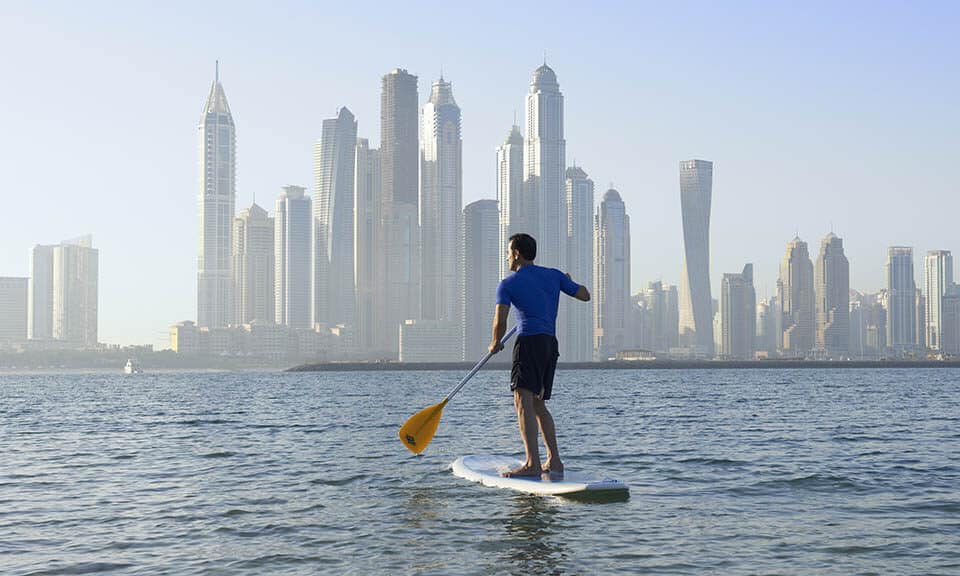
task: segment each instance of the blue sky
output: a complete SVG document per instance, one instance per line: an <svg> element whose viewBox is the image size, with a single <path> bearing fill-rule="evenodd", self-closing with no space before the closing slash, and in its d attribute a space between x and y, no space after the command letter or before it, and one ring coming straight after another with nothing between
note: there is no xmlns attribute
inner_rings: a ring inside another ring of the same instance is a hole
<svg viewBox="0 0 960 576"><path fill-rule="evenodd" d="M168 325L195 317L198 171L197 125L217 58L238 131L238 210L254 200L271 210L281 185L312 185L312 148L322 121L346 104L358 118L360 135L378 144L380 76L397 66L419 75L421 101L442 69L463 112L464 202L495 197L494 150L506 136L516 111L519 121L532 72L545 58L557 73L566 104L567 160L581 165L596 182L598 200L611 181L622 194L632 220L632 289L656 279L678 283L682 256L677 162L697 157L715 161L710 260L715 297L721 276L754 262L759 296L771 295L785 244L798 232L814 254L830 229L844 239L854 288L873 291L883 287L886 246L913 245L918 258L927 249L958 249L959 185L955 170L960 149L959 2L609 2L477 3L473 6L407 3L25 2L0 2L0 184L5 216L0 231L0 275L28 276L31 246L91 233L100 252L100 335L103 342L165 344Z"/></svg>

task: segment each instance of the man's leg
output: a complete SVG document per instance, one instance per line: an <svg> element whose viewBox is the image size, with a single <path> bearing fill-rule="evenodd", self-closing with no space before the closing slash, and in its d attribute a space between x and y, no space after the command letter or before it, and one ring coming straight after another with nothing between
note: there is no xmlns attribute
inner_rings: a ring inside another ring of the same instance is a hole
<svg viewBox="0 0 960 576"><path fill-rule="evenodd" d="M526 453L526 462L518 469L502 474L507 477L522 476L539 476L542 472L539 455L537 415L532 391L519 387L514 390L519 429Z"/></svg>
<svg viewBox="0 0 960 576"><path fill-rule="evenodd" d="M553 474L562 474L563 470L563 464L560 458L555 429L555 424L551 414L547 408L545 401L538 398L533 398L533 404L540 430L544 438L547 454L546 468Z"/></svg>

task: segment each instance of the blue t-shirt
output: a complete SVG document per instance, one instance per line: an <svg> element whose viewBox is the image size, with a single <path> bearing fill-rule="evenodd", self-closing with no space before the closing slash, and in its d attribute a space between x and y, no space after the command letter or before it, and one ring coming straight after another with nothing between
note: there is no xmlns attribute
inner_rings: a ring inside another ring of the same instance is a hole
<svg viewBox="0 0 960 576"><path fill-rule="evenodd" d="M496 304L512 305L518 312L519 336L542 334L555 335L555 328L560 291L574 297L581 287L559 270L530 264L523 266L503 279L498 286L496 294Z"/></svg>

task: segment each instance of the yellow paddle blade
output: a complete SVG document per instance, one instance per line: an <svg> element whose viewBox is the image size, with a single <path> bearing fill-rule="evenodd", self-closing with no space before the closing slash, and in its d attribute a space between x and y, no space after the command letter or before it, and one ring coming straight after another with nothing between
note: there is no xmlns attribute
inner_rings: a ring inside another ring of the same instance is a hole
<svg viewBox="0 0 960 576"><path fill-rule="evenodd" d="M424 450L435 434L441 417L442 411L448 400L446 399L441 402L423 409L412 416L399 429L398 435L402 443L414 454L418 454Z"/></svg>

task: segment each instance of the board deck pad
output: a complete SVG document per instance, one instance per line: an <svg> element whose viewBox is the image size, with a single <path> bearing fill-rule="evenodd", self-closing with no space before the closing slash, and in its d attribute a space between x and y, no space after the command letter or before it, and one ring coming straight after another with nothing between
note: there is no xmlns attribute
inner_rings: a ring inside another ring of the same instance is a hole
<svg viewBox="0 0 960 576"><path fill-rule="evenodd" d="M532 494L545 495L568 495L588 493L597 494L616 492L623 493L628 492L628 486L621 481L594 474L566 469L562 479L549 479L546 475L542 477L505 478L501 476L501 472L515 469L522 465L522 461L514 457L491 455L470 455L460 457L451 464L453 475L488 486L511 489Z"/></svg>

